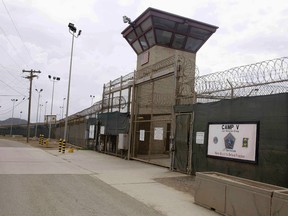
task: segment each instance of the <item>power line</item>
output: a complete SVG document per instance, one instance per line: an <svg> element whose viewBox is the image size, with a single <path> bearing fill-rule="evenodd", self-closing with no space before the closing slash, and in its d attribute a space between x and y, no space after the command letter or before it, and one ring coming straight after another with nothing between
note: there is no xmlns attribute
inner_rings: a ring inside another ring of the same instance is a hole
<svg viewBox="0 0 288 216"><path fill-rule="evenodd" d="M14 78L15 81L15 78L18 82L19 80L19 84L20 83L24 86L25 86L26 89L26 85L24 85L23 80L21 80L11 72L8 68L3 66L3 65L0 64L0 65L4 70L2 71L6 72Z"/></svg>
<svg viewBox="0 0 288 216"><path fill-rule="evenodd" d="M2 0L2 2L8 15L9 16L12 23L16 31L24 46L26 51L33 62L33 59L23 40L21 35L17 28L15 23L12 17L9 12L9 11L5 4L4 0Z"/></svg>
<svg viewBox="0 0 288 216"><path fill-rule="evenodd" d="M2 83L10 88L21 95L25 95L23 94L11 86L4 82L5 81L0 80L1 83L2 81Z"/></svg>
<svg viewBox="0 0 288 216"><path fill-rule="evenodd" d="M14 64L20 68L22 67L14 60L14 58L6 51L5 47L4 49L2 45L1 47L4 52L6 52L6 53L11 59Z"/></svg>
<svg viewBox="0 0 288 216"><path fill-rule="evenodd" d="M6 39L11 46L14 50L15 51L17 52L17 50L13 44L10 40L3 28L0 26L0 28L4 35ZM20 58L23 62L24 64L25 60L20 56L19 55Z"/></svg>
<svg viewBox="0 0 288 216"><path fill-rule="evenodd" d="M13 48L16 52L17 50L10 40L7 36L6 33L2 27L0 25L0 28L6 38L9 43Z"/></svg>
<svg viewBox="0 0 288 216"><path fill-rule="evenodd" d="M4 115L12 111L12 108L7 108L9 109L1 110L0 115ZM19 102L15 105L15 109L17 107L25 101L25 97L21 100L19 100Z"/></svg>

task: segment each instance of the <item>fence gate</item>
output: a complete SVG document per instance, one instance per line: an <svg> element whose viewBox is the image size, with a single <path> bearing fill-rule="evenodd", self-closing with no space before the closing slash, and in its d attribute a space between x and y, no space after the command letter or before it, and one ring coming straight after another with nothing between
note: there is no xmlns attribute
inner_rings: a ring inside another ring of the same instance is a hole
<svg viewBox="0 0 288 216"><path fill-rule="evenodd" d="M176 122L175 143L175 147L174 164L174 168L179 171L185 172L190 172L191 170L191 160L190 156L192 156L192 141L191 133L192 129L192 124L191 124L193 119L192 117L192 113L188 113L190 114L182 114L176 115Z"/></svg>

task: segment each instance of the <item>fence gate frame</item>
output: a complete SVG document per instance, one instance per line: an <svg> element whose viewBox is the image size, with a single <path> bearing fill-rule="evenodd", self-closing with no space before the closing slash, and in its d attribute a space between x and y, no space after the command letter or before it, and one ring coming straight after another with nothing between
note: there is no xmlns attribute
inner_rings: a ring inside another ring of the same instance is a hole
<svg viewBox="0 0 288 216"><path fill-rule="evenodd" d="M193 149L192 151L193 132L194 116L194 112L190 112L188 113L175 113L175 120L177 127L176 125L175 132L175 150L173 158L173 169L175 169L178 171L190 174L192 173L192 157ZM186 149L186 154L184 154L176 154L180 152L182 147L182 153L183 153L183 145L185 148L185 142L187 145L185 150L184 148L184 152ZM185 162L186 164L184 168L182 163L182 167L178 167L178 161ZM182 141L179 132L181 133L185 133L183 137L187 137L184 139ZM183 116L187 116L187 118L182 119ZM182 130L185 129L186 127L186 130Z"/></svg>

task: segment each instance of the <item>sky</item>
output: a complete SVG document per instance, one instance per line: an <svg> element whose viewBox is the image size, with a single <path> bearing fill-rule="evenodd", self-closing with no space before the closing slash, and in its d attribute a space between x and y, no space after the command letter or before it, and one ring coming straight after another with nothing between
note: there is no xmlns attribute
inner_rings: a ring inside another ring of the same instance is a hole
<svg viewBox="0 0 288 216"><path fill-rule="evenodd" d="M43 121L45 114L57 115L57 119L61 118L66 109L67 98L72 36L68 30L68 24L73 22L78 30L82 29L82 34L74 40L74 48L70 90L69 115L73 114L89 107L94 103L101 100L103 87L104 84L136 70L136 54L122 36L121 32L127 27L127 23L123 23L123 15L128 16L132 21L149 7L158 9L220 27L216 31L197 53L196 63L201 75L222 71L234 67L255 63L261 61L287 56L288 33L288 4L283 0L204 0L198 1L182 0L59 0L0 0L0 121L13 117L28 120L28 108L29 80L24 77L28 75L21 70L39 70L38 78L33 78L31 113L31 123L36 121L38 107L38 121ZM60 77L60 81L54 82L53 108L51 107L53 87L53 82L49 79L48 75ZM39 89L43 89L39 97Z"/></svg>

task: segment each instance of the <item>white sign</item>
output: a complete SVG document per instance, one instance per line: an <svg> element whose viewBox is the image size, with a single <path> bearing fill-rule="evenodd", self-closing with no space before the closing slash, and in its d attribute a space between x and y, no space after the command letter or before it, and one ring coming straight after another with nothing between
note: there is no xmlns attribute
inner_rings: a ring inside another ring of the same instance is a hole
<svg viewBox="0 0 288 216"><path fill-rule="evenodd" d="M161 127L155 127L154 130L154 140L163 140L163 128Z"/></svg>
<svg viewBox="0 0 288 216"><path fill-rule="evenodd" d="M56 124L56 115L45 115L45 122L47 123Z"/></svg>
<svg viewBox="0 0 288 216"><path fill-rule="evenodd" d="M140 136L139 140L142 141L146 140L145 139L145 130L140 130Z"/></svg>
<svg viewBox="0 0 288 216"><path fill-rule="evenodd" d="M95 129L95 125L90 125L89 130L89 139L94 139Z"/></svg>
<svg viewBox="0 0 288 216"><path fill-rule="evenodd" d="M103 135L105 134L105 126L100 126L100 134Z"/></svg>
<svg viewBox="0 0 288 216"><path fill-rule="evenodd" d="M196 144L204 144L204 138L205 132L196 132Z"/></svg>
<svg viewBox="0 0 288 216"><path fill-rule="evenodd" d="M207 155L212 156L233 159L241 160L245 161L256 162L256 154L257 132L257 123L251 124L231 123L225 123L223 124L209 124L208 143L208 148Z"/></svg>

